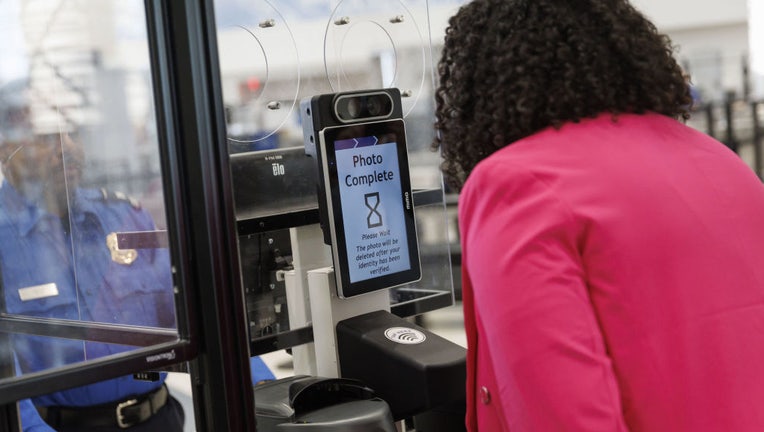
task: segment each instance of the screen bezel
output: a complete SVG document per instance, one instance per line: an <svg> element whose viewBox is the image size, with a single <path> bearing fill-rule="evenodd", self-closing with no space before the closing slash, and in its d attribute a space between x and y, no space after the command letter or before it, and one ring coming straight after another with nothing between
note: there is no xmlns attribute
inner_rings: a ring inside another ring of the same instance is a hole
<svg viewBox="0 0 764 432"><path fill-rule="evenodd" d="M401 118L383 121L328 127L320 131L319 140L324 180L326 187L326 202L328 210L330 234L333 246L333 258L338 297L346 298L370 292L394 287L417 281L421 278L421 267L416 229L413 198L411 186L406 142L405 125ZM378 136L384 134L394 134L401 187L401 196L405 225L405 232L409 253L409 269L351 283L349 272L350 258L347 252L347 244L342 214L342 205L338 173L336 163L336 150L334 144L336 140L352 137ZM349 136L348 130L358 129Z"/></svg>

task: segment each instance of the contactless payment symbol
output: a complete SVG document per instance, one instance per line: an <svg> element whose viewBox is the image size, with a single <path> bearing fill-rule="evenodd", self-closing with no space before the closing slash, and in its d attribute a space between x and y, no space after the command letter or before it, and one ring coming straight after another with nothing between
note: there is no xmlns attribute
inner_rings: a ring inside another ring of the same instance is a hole
<svg viewBox="0 0 764 432"><path fill-rule="evenodd" d="M386 338L393 342L407 345L411 345L423 343L426 339L426 335L422 332L413 328L403 327L392 327L385 330L384 334Z"/></svg>
<svg viewBox="0 0 764 432"><path fill-rule="evenodd" d="M366 207L371 211L367 217L367 224L368 228L373 228L378 227L383 225L382 215L377 211L377 209L380 203L380 199L379 192L372 193L368 193L364 195L365 203Z"/></svg>

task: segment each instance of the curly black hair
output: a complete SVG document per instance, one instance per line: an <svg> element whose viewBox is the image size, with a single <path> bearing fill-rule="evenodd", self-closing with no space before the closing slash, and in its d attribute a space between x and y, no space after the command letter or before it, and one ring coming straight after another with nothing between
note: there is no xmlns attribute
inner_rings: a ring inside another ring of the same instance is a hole
<svg viewBox="0 0 764 432"><path fill-rule="evenodd" d="M475 0L463 6L449 21L442 56L438 65L439 83L436 92L435 128L437 132L432 148L440 151L444 161L441 166L449 185L458 190L477 163L498 149L550 126L558 128L566 122L575 122L604 113L643 113L649 111L687 120L692 101L687 78L673 56L673 47L668 37L658 32L654 25L626 0Z"/></svg>

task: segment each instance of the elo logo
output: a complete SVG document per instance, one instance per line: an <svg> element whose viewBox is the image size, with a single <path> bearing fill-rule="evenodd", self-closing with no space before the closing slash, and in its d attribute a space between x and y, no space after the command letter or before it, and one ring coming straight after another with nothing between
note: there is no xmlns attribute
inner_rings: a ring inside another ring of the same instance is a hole
<svg viewBox="0 0 764 432"><path fill-rule="evenodd" d="M273 176L280 176L285 174L285 168L283 164L277 163L272 163L272 166Z"/></svg>
<svg viewBox="0 0 764 432"><path fill-rule="evenodd" d="M402 344L420 344L426 340L426 335L420 331L415 329L404 327L393 327L385 330L384 334L386 338L394 342Z"/></svg>

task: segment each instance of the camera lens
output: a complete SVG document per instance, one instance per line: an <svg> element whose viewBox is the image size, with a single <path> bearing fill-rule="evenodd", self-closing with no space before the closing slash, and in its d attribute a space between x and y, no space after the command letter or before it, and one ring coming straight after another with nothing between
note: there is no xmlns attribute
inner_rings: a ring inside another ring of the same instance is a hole
<svg viewBox="0 0 764 432"><path fill-rule="evenodd" d="M390 115L393 108L392 103L392 99L386 94L374 94L376 95L371 95L366 98L366 110L371 117L386 116Z"/></svg>
<svg viewBox="0 0 764 432"><path fill-rule="evenodd" d="M366 105L368 112L371 116L379 116L382 110L382 104L378 97L373 96L369 96L366 101Z"/></svg>
<svg viewBox="0 0 764 432"><path fill-rule="evenodd" d="M336 105L336 113L339 118L344 121L350 121L360 116L362 112L362 106L360 101L358 98L350 97L344 97L337 100Z"/></svg>
<svg viewBox="0 0 764 432"><path fill-rule="evenodd" d="M347 113L350 118L357 118L361 113L361 101L357 98L347 98L347 108L346 106Z"/></svg>

